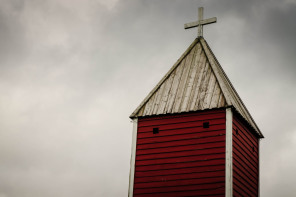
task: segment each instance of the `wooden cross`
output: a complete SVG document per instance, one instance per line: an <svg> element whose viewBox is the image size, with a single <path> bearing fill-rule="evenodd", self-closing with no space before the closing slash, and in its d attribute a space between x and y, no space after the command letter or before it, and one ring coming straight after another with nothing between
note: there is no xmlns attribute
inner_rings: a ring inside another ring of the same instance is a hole
<svg viewBox="0 0 296 197"><path fill-rule="evenodd" d="M203 25L205 25L217 22L217 18L215 17L207 19L203 19L203 7L199 7L198 10L198 21L188 23L184 24L184 28L187 29L191 28L198 27L198 37L202 37L203 35Z"/></svg>

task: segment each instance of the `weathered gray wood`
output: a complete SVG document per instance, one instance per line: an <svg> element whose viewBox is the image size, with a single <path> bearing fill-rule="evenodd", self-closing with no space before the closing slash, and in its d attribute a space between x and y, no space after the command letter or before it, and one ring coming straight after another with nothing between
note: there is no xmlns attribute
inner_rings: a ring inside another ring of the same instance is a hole
<svg viewBox="0 0 296 197"><path fill-rule="evenodd" d="M211 102L209 107L210 109L214 108L218 108L218 104L219 98L221 91L219 90L221 90L217 81L216 79L216 81L214 91L213 96L212 94Z"/></svg>
<svg viewBox="0 0 296 197"><path fill-rule="evenodd" d="M190 105L189 111L194 111L195 109L195 105L198 101L198 96L202 80L204 71L206 68L207 70L206 66L205 61L206 63L206 58L203 52L201 52L200 57L198 63L198 69L196 77L194 83L193 93L191 94Z"/></svg>
<svg viewBox="0 0 296 197"><path fill-rule="evenodd" d="M216 78L213 72L211 72L211 76L210 77L208 86L206 92L205 97L203 103L203 109L205 109L209 108L212 96L214 89L215 85L214 87L216 80Z"/></svg>
<svg viewBox="0 0 296 197"><path fill-rule="evenodd" d="M203 98L204 98L206 89L210 74L211 69L210 68L208 63L206 61L205 66L205 68L202 74L201 83L198 90L197 100L195 104L194 110L201 110L203 109L199 107L202 107L201 102L202 104Z"/></svg>
<svg viewBox="0 0 296 197"><path fill-rule="evenodd" d="M188 74L187 81L183 97L181 104L181 111L183 112L187 111L187 107L189 98L192 91L193 84L196 73L197 66L195 61L196 57L197 56L195 55L201 51L201 47L198 45L197 45L194 50L193 57L191 62L190 69Z"/></svg>
<svg viewBox="0 0 296 197"><path fill-rule="evenodd" d="M187 56L185 60L184 70L183 71L180 81L174 105L173 110L172 112L175 113L179 112L181 104L184 91L187 80L190 67L193 55L192 53L194 52L192 49L191 51Z"/></svg>
<svg viewBox="0 0 296 197"><path fill-rule="evenodd" d="M259 136L263 136L260 132L254 121L236 92L223 70L205 41L201 36L200 38L196 39L183 55L158 84L134 112L131 117L146 116L162 114L187 112L192 111L233 106L242 116L257 132Z"/></svg>
<svg viewBox="0 0 296 197"><path fill-rule="evenodd" d="M221 93L219 97L217 105L218 105L218 108L223 107L223 105L221 105L222 101L224 97L222 90Z"/></svg>
<svg viewBox="0 0 296 197"><path fill-rule="evenodd" d="M192 28L197 27L200 25L206 25L210 24L215 23L217 22L217 18L216 17L212 17L212 18L201 20L199 22L197 21L184 24L184 29L188 29Z"/></svg>
<svg viewBox="0 0 296 197"><path fill-rule="evenodd" d="M197 82L198 78L200 74L200 70L202 69L202 65L200 64L202 57L201 53L202 53L201 47L199 43L198 47L198 50L196 54L197 57L195 58L194 65L194 70L193 72L195 73L194 76L191 89L188 100L187 102L188 102L186 110L188 113L188 111L193 111L192 102L196 102L192 100L195 93Z"/></svg>
<svg viewBox="0 0 296 197"><path fill-rule="evenodd" d="M222 94L221 97L220 104L219 102L219 107L225 107L227 105L226 100L224 94Z"/></svg>
<svg viewBox="0 0 296 197"><path fill-rule="evenodd" d="M199 21L198 30L198 36L203 36L203 24L202 26L201 22L203 19L203 7L200 7L198 10L198 19L199 17L198 23Z"/></svg>
<svg viewBox="0 0 296 197"><path fill-rule="evenodd" d="M160 102L158 110L156 114L162 114L166 112L164 112L165 108L166 104L167 104L169 93L172 87L172 82L174 79L174 75L175 77L176 69L166 81L163 85L164 87L163 96L162 94L161 102Z"/></svg>
<svg viewBox="0 0 296 197"><path fill-rule="evenodd" d="M185 61L182 61L181 65L176 69L176 74L172 83L172 86L169 96L165 111L167 113L171 113L173 108L173 106L177 92L179 86L180 80L181 77L184 69Z"/></svg>
<svg viewBox="0 0 296 197"><path fill-rule="evenodd" d="M259 136L263 136L260 130L250 114L247 109L243 102L238 95L238 94L233 86L227 76L218 62L214 56L212 52L203 38L201 38L201 42L202 46L204 49L211 64L222 90L225 97L225 101L227 106L234 106L239 113L248 121L257 132Z"/></svg>
<svg viewBox="0 0 296 197"><path fill-rule="evenodd" d="M156 94L153 94L150 98L148 102L142 107L145 107L144 113L145 117L146 115L150 115L152 111L152 107L154 106L152 106L154 102L154 100L156 96Z"/></svg>
<svg viewBox="0 0 296 197"><path fill-rule="evenodd" d="M161 100L162 94L164 90L165 86L162 84L157 92L157 94L153 104L152 115L157 114L158 108Z"/></svg>
<svg viewBox="0 0 296 197"><path fill-rule="evenodd" d="M130 118L137 116L137 114L140 109L150 98L157 90L160 86L170 75L176 68L179 64L186 56L191 50L199 40L197 39L194 40L194 41L181 56L177 61L172 67L161 80L155 87L155 88L152 89L148 95L142 102L134 111L131 115Z"/></svg>
<svg viewBox="0 0 296 197"><path fill-rule="evenodd" d="M210 91L211 91L213 87L212 86L214 77L214 73L212 71L211 67L209 66L210 73L209 74L207 77L207 80L205 82L205 89L203 89L204 95L203 93L203 97L200 101L200 106L198 107L202 109L202 110L206 109L206 106L208 102L207 99L208 99L207 96L209 92Z"/></svg>
<svg viewBox="0 0 296 197"><path fill-rule="evenodd" d="M140 115L138 116L143 116L145 109L146 106L145 106L140 109L138 114Z"/></svg>
<svg viewBox="0 0 296 197"><path fill-rule="evenodd" d="M222 77L216 64L214 56L212 54L208 48L204 40L202 38L201 40L201 44L204 50L208 60L213 70L219 83L226 100L227 105L232 105L230 95L228 88L226 86L225 82Z"/></svg>
<svg viewBox="0 0 296 197"><path fill-rule="evenodd" d="M198 37L199 37L203 36L203 25L205 25L217 22L217 18L215 17L207 19L203 19L203 7L199 7L198 12L198 21L188 23L184 24L184 28L187 29L191 28L198 27Z"/></svg>

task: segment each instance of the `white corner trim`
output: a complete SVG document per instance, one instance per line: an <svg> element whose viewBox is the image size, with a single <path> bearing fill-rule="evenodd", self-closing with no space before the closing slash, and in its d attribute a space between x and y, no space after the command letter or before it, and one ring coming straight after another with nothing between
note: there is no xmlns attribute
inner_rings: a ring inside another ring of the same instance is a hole
<svg viewBox="0 0 296 197"><path fill-rule="evenodd" d="M138 118L134 118L133 121L133 125L132 142L131 156L130 167L129 185L128 197L132 197L133 195L134 182L135 166L136 152L137 134L138 122Z"/></svg>
<svg viewBox="0 0 296 197"><path fill-rule="evenodd" d="M261 138L259 138L258 141L258 197L260 197L260 144Z"/></svg>
<svg viewBox="0 0 296 197"><path fill-rule="evenodd" d="M233 154L232 147L232 130L233 118L233 114L231 108L227 108L226 111L226 145L225 172L225 197L232 197L233 195L233 162L232 164L233 157L232 152Z"/></svg>

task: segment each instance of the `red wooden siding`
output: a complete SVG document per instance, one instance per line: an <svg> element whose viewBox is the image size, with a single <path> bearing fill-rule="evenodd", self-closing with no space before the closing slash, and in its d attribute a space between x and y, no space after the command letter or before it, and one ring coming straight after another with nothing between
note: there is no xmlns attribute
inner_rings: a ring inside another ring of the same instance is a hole
<svg viewBox="0 0 296 197"><path fill-rule="evenodd" d="M146 197L151 196L155 197L159 196L163 197L186 196L225 196L225 109L216 109L213 110L174 115L164 115L160 116L139 118L138 123L137 144L135 170L134 189L134 196ZM209 128L203 128L203 122L209 122ZM153 135L153 128L159 128L159 133Z"/></svg>
<svg viewBox="0 0 296 197"><path fill-rule="evenodd" d="M246 125L236 117L234 115L233 124L233 196L258 196L259 176L258 144L259 140L254 134L252 134Z"/></svg>

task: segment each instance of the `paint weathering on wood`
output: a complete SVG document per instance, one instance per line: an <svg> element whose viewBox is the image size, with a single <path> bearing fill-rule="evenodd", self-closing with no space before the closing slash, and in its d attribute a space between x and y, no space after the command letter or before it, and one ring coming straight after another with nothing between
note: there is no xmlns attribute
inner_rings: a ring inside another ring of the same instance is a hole
<svg viewBox="0 0 296 197"><path fill-rule="evenodd" d="M201 49L201 44L198 42L180 64L160 86L146 103L141 107L144 109L142 114L137 114L137 116L145 116L170 113L176 113L200 110L214 108L219 108L219 103L217 97L223 97L222 91L217 90L214 95L214 85L218 83L214 74L206 59L205 53ZM219 89L218 84L216 89Z"/></svg>
<svg viewBox="0 0 296 197"><path fill-rule="evenodd" d="M194 40L194 41L181 57L163 78L144 100L136 110L132 113L131 118L136 117L187 112L233 106L254 129L259 136L263 138L262 134L237 93L217 60L203 37L200 37Z"/></svg>

